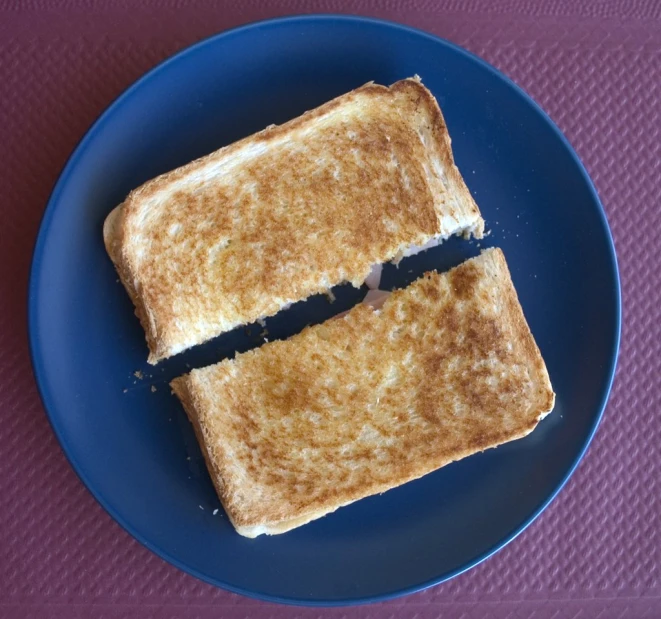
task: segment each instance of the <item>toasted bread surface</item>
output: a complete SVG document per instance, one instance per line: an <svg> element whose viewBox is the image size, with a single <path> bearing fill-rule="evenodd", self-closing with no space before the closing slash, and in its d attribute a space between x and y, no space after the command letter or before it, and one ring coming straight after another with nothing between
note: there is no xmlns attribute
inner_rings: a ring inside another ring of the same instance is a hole
<svg viewBox="0 0 661 619"><path fill-rule="evenodd" d="M274 126L146 183L135 191L109 215L103 230L106 247L131 298L145 330L150 352L149 360L152 364L240 325L277 313L283 307L346 281L360 286L374 265L398 257L409 245L423 245L432 238L467 232L481 238L485 224L454 162L446 125L435 98L417 79L411 78L388 87L368 84L280 126Z"/></svg>
<svg viewBox="0 0 661 619"><path fill-rule="evenodd" d="M196 429L222 503L238 532L249 537L286 531L363 497L383 492L469 455L527 435L553 407L554 396L545 364L527 325L501 251L494 248L444 274L428 273L405 289L393 292L379 311L361 304L344 316L307 329L285 341L277 341L209 367L195 370L172 383Z"/></svg>

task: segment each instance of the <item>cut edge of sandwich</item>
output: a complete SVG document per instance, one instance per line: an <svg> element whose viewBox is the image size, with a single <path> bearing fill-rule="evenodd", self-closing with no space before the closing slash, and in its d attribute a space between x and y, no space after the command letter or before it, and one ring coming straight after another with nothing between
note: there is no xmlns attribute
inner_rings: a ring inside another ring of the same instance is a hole
<svg viewBox="0 0 661 619"><path fill-rule="evenodd" d="M369 493L349 496L345 500L304 511L290 517L258 521L244 514L232 502L232 496L224 484L222 474L206 449L212 437L207 435L198 418L198 403L195 396L196 387L195 370L174 380L170 383L174 393L178 396L193 426L213 482L224 509L237 532L244 537L253 538L263 534L272 535L283 533L322 517L356 501L394 488L424 476L446 465L474 454L526 436L554 409L555 398L547 368L525 318L502 251L497 248L484 249L481 254L442 274L448 275L474 261L486 262L485 268L488 276L505 282L503 300L507 307L506 315L513 335L524 352L525 361L530 375L535 377L537 388L529 409L530 413L528 425L521 427L517 433L509 432L484 440L478 445L472 444L448 457L440 457L431 469L428 464L421 466L395 485L388 481L370 487ZM372 311L378 314L397 296L405 293L406 288L389 293L383 302L375 307L369 304L359 304L347 312L343 317L329 320L348 319L354 311ZM323 325L316 325L305 330L318 328ZM254 354L254 350L242 354ZM427 275L410 285L413 286ZM289 339L300 337L300 333ZM261 348L278 343L273 342Z"/></svg>

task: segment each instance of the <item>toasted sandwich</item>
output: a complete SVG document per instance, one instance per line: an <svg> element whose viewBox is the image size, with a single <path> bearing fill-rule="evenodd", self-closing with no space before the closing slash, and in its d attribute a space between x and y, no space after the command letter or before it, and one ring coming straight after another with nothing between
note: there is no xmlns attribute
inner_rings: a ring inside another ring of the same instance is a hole
<svg viewBox="0 0 661 619"><path fill-rule="evenodd" d="M386 87L370 83L280 126L273 126L144 184L108 215L103 229L106 248L133 303L146 334L152 364L241 325L269 317L291 304L347 281L359 287L382 263L398 259L456 234L482 236L485 224L454 162L447 128L436 100L416 77Z"/></svg>
<svg viewBox="0 0 661 619"><path fill-rule="evenodd" d="M431 271L406 288L392 292L378 309L369 304L358 305L345 315L311 327L285 341L275 341L212 366L192 371L170 383L192 422L220 500L238 533L247 537L281 533L307 523L359 499L388 490L470 455L527 435L553 407L555 398L543 359L526 322L501 251L492 248L443 275Z"/></svg>

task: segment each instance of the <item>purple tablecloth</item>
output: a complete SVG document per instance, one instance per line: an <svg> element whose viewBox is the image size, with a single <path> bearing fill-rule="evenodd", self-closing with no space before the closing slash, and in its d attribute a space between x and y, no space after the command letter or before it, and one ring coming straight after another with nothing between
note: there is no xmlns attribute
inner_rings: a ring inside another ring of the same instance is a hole
<svg viewBox="0 0 661 619"><path fill-rule="evenodd" d="M441 617L583 617L661 617L661 261L658 254L661 205L661 1L596 1L586 8L570 0L539 2L520 0L359 0L283 1L153 0L65 0L51 5L45 0L0 0L0 477L0 617L188 617ZM504 71L541 103L579 152L601 195L615 237L623 285L624 321L619 369L604 420L583 463L554 503L529 529L497 555L466 574L419 594L380 605L343 609L295 609L252 601L208 586L170 566L137 543L102 510L71 470L47 422L32 376L26 336L26 286L33 243L48 196L69 154L90 124L121 91L160 60L200 38L251 20L304 12L348 12L387 18L419 27L464 46Z"/></svg>

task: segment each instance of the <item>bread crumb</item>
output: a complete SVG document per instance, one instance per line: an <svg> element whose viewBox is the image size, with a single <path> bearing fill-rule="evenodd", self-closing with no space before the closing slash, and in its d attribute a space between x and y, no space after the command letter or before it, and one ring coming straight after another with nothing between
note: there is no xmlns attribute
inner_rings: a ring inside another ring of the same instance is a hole
<svg viewBox="0 0 661 619"><path fill-rule="evenodd" d="M205 510L204 509L202 505L199 505L199 507L201 510Z"/></svg>
<svg viewBox="0 0 661 619"><path fill-rule="evenodd" d="M265 320L262 318L260 318L256 321L264 330L266 326Z"/></svg>
<svg viewBox="0 0 661 619"><path fill-rule="evenodd" d="M217 507L216 509L214 509L212 513L214 516L217 515L217 514L219 510Z"/></svg>
<svg viewBox="0 0 661 619"><path fill-rule="evenodd" d="M151 392L153 393L157 391L157 389L153 384L151 387Z"/></svg>
<svg viewBox="0 0 661 619"><path fill-rule="evenodd" d="M134 376L140 380L144 379L143 378L143 373L139 370L138 370L134 372Z"/></svg>
<svg viewBox="0 0 661 619"><path fill-rule="evenodd" d="M331 303L331 304L335 302L336 298L332 290L328 290L324 293L327 298L329 303Z"/></svg>
<svg viewBox="0 0 661 619"><path fill-rule="evenodd" d="M129 390L125 388L124 390L123 388L123 393L127 393L128 391Z"/></svg>

